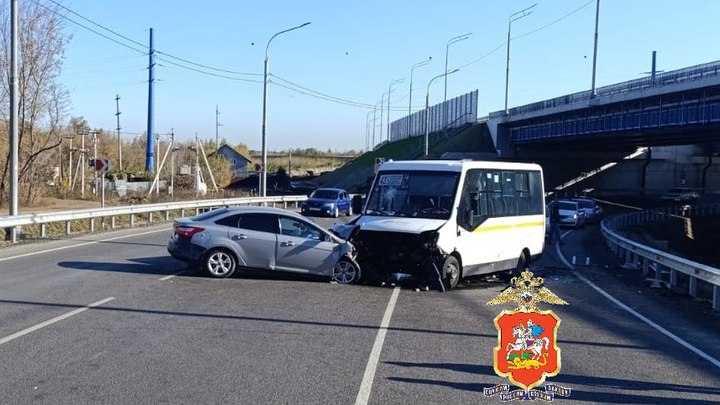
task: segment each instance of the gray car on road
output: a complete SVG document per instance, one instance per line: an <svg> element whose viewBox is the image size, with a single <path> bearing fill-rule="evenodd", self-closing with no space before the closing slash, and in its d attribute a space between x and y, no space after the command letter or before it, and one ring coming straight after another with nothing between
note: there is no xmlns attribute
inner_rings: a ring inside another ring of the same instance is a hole
<svg viewBox="0 0 720 405"><path fill-rule="evenodd" d="M355 284L360 278L360 268L355 260L355 250L352 244L333 235L297 213L277 208L245 206L215 209L190 218L181 218L174 221L173 232L168 242L167 250L175 259L200 267L210 276L220 278L230 277L238 268L251 268L326 276L341 284Z"/></svg>

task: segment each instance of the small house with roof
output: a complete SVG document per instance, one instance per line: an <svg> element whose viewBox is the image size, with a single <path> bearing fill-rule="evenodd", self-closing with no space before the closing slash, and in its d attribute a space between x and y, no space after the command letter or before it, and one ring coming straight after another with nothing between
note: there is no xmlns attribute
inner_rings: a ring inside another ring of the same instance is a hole
<svg viewBox="0 0 720 405"><path fill-rule="evenodd" d="M243 179L248 177L248 164L252 163L252 159L244 154L227 145L222 145L217 151L217 153L227 159L230 163L233 174L233 180Z"/></svg>

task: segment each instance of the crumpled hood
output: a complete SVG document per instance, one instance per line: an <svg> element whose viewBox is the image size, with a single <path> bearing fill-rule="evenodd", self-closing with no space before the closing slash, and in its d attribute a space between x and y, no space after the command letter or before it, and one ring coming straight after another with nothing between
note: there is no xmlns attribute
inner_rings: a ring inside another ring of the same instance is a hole
<svg viewBox="0 0 720 405"><path fill-rule="evenodd" d="M445 224L448 220L440 219L414 218L406 217L390 217L363 215L356 223L361 226L362 230L386 232L398 232L418 234L423 232L436 230Z"/></svg>

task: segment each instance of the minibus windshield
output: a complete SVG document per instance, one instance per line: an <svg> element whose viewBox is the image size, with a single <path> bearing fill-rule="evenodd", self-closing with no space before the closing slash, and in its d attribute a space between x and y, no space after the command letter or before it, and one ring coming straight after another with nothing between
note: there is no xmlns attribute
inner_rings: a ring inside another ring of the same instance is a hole
<svg viewBox="0 0 720 405"><path fill-rule="evenodd" d="M367 215L426 218L439 219L449 219L451 214L460 174L459 172L419 171L385 171L379 173L369 197L365 213Z"/></svg>

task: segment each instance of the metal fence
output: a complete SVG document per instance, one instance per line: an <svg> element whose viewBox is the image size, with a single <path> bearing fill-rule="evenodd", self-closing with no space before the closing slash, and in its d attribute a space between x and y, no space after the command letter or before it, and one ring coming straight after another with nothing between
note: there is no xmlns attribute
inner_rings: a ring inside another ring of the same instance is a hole
<svg viewBox="0 0 720 405"><path fill-rule="evenodd" d="M643 274L653 273L655 280L672 288L678 287L678 274L684 274L689 278L688 285L688 294L693 297L698 297L699 283L709 283L712 287L712 308L716 311L720 310L720 269L699 263L644 245L620 235L619 229L632 225L663 220L668 218L677 217L685 218L720 215L720 205L707 205L705 206L683 206L651 211L642 211L620 215L602 221L602 232L610 248L616 256L625 259L625 263L633 265L642 270Z"/></svg>
<svg viewBox="0 0 720 405"><path fill-rule="evenodd" d="M423 135L441 130L448 129L457 128L469 123L473 123L477 121L478 98L478 90L462 95L414 113L392 122L390 129L390 140L395 141L411 137Z"/></svg>
<svg viewBox="0 0 720 405"><path fill-rule="evenodd" d="M279 206L286 209L293 205L297 209L300 202L305 201L307 196L295 196L255 197L220 199L187 201L138 205L117 207L108 207L95 209L37 213L12 216L0 217L0 229L36 225L40 226L39 238L47 238L47 226L56 223L64 223L64 235L72 235L72 222L83 221L89 221L89 232L95 231L96 220L109 218L109 228L114 230L117 226L116 218L127 217L129 226L135 226L137 216L141 214L147 214L147 222L151 223L155 221L170 221L170 212L179 211L179 216L185 216L187 211L195 215L204 210L225 206L254 205L264 205ZM154 214L160 213L156 220Z"/></svg>

